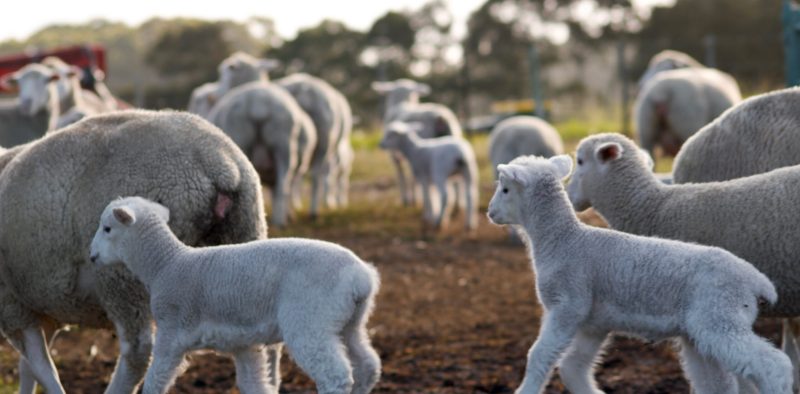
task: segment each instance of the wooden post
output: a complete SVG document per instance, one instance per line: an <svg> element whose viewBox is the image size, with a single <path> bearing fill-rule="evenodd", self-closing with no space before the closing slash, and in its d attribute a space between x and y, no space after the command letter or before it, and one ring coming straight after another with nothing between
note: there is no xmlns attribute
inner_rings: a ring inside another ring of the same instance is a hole
<svg viewBox="0 0 800 394"><path fill-rule="evenodd" d="M789 0L784 0L782 18L784 33L785 59L786 59L785 65L786 81L787 86L793 86L800 85L800 8Z"/></svg>
<svg viewBox="0 0 800 394"><path fill-rule="evenodd" d="M541 80L540 79L540 67L538 53L534 41L531 41L528 54L531 89L532 98L534 102L535 114L538 118L545 119L546 117Z"/></svg>

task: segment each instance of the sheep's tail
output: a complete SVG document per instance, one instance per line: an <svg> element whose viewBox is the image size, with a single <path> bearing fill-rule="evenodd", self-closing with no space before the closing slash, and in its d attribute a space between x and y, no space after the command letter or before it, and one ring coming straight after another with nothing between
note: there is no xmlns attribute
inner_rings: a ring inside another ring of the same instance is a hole
<svg viewBox="0 0 800 394"><path fill-rule="evenodd" d="M759 272L755 277L754 275L752 285L752 290L757 299L766 301L770 305L774 305L778 299L778 295L776 289L774 285L766 276Z"/></svg>
<svg viewBox="0 0 800 394"><path fill-rule="evenodd" d="M377 270L371 263L362 262L362 264L358 264L351 267L351 280L353 295L353 300L356 307L355 316L359 319L363 319L370 315L374 306L374 299L380 287L380 278Z"/></svg>

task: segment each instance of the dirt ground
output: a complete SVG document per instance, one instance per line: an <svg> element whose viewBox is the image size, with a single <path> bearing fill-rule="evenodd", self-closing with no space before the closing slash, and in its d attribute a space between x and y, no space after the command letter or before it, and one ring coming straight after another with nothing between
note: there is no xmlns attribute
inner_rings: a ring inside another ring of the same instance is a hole
<svg viewBox="0 0 800 394"><path fill-rule="evenodd" d="M482 212L480 227L476 234L466 236L458 219L445 233L423 235L417 209L400 207L392 177L383 175L354 183L352 189L353 202L348 209L326 213L316 223L300 218L287 231L270 230L270 237L303 236L334 241L350 248L379 269L382 281L377 307L369 325L371 338L383 361L383 374L375 392L408 393L511 393L522 380L527 352L537 335L541 311L534 294L533 275L524 247L510 240L505 230L489 224ZM601 388L610 393L685 393L689 391L672 348L668 343L655 344L615 337L609 344L597 369L597 378ZM114 366L117 347L112 332L74 329L57 338L53 352L66 391L70 393L101 393L107 384ZM180 377L173 393L207 393L236 392L233 364L227 357L206 353L192 355L190 369ZM314 392L313 384L286 355L282 364L282 392L301 393ZM13 392L17 379L16 355L6 343L0 343L0 393ZM759 324L759 331L776 341L779 330L775 321ZM556 373L547 390L548 394L565 392ZM493 191L487 179L482 190L483 207Z"/></svg>

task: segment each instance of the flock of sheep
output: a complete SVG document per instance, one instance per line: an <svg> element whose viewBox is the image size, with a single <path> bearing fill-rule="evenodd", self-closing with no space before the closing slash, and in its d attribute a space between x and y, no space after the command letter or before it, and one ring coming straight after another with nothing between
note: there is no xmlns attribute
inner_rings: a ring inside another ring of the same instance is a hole
<svg viewBox="0 0 800 394"><path fill-rule="evenodd" d="M0 331L19 354L20 393L33 393L38 383L49 393L64 392L48 349L58 330L68 324L115 329L120 342L120 357L106 392L132 394L143 381L144 393L165 393L185 366L185 353L209 348L233 354L238 388L245 393L276 393L280 383L279 365L283 344L322 393L369 393L380 378L381 362L365 330L381 280L376 269L342 246L310 239L268 239L261 185L271 189L271 222L284 227L303 202L303 177L311 179L310 214L317 215L322 205L345 206L354 154L350 142L353 120L347 99L325 81L303 73L269 81L274 62L236 52L219 65L219 80L195 88L187 112L123 110L99 78L92 91L80 88L79 71L54 58L26 66L2 82L19 90L19 99L0 103L0 190ZM677 339L685 372L696 393L791 393L799 382L800 350L791 319L800 316L800 277L791 270L800 254L792 229L800 220L792 199L800 186L800 89L786 89L743 100L733 78L672 50L655 56L642 79L636 106L639 145L620 134L597 134L580 141L574 166L557 131L541 118L515 117L501 122L491 131L489 153L498 183L487 213L493 223L513 227L527 245L536 275L536 292L544 310L539 337L529 352L528 366L519 393L541 393L557 363L563 383L573 393L599 393L591 371L609 333L621 332L651 340ZM462 205L468 232L478 226L478 171L474 152L451 109L419 100L431 88L410 80L374 83L373 88L387 97L381 148L388 151L396 168L402 202L414 205L421 196L425 225L446 228L455 205ZM759 315L785 318L781 351L753 333L752 324ZM670 179L654 175L652 154L657 146L677 156ZM590 207L603 216L612 230L582 225L574 212Z"/></svg>

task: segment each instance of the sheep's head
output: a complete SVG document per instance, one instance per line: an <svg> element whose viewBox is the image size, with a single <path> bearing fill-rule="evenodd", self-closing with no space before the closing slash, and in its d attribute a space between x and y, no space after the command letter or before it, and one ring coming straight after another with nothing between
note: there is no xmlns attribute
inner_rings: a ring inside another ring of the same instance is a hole
<svg viewBox="0 0 800 394"><path fill-rule="evenodd" d="M501 164L497 166L498 178L496 190L489 204L488 217L494 224L507 225L522 224L523 219L522 203L530 203L531 193L526 192L542 187L545 182L550 184L560 182L569 175L572 169L572 159L566 155L559 155L547 159L535 156L524 156L516 158L508 164Z"/></svg>
<svg viewBox="0 0 800 394"><path fill-rule="evenodd" d="M431 89L428 84L421 83L408 79L400 79L400 80L388 82L373 82L372 86L374 90L381 94L386 96L387 107L391 107L400 103L408 102L413 103L419 103L419 97L430 94Z"/></svg>
<svg viewBox="0 0 800 394"><path fill-rule="evenodd" d="M106 207L101 216L99 226L90 246L90 260L94 263L101 265L106 265L125 262L124 251L132 242L131 237L137 227L142 227L142 223L157 221L169 222L169 210L162 205L140 197L128 197L114 200Z"/></svg>
<svg viewBox="0 0 800 394"><path fill-rule="evenodd" d="M49 103L50 97L50 84L56 82L60 78L58 73L47 67L40 64L29 64L13 74L7 82L16 87L19 92L19 106L21 111L28 116L32 116L45 109Z"/></svg>
<svg viewBox="0 0 800 394"><path fill-rule="evenodd" d="M651 157L639 148L628 138L620 134L605 133L587 137L579 143L576 154L577 165L567 187L567 191L571 202L578 212L592 206L592 201L600 191L607 188L613 177L617 177L620 170L635 167L636 172L646 172L653 167L653 162Z"/></svg>
<svg viewBox="0 0 800 394"><path fill-rule="evenodd" d="M41 64L46 66L56 73L59 77L57 84L58 95L60 100L64 100L73 94L73 86L79 86L79 79L83 75L83 71L79 68L68 64L56 57L51 56L44 59Z"/></svg>
<svg viewBox="0 0 800 394"><path fill-rule="evenodd" d="M224 60L220 65L218 69L219 73L219 80L217 97L221 97L230 90L236 87L249 82L260 80L268 80L268 72L278 67L279 63L277 60L269 59L260 59L242 52L236 52Z"/></svg>

